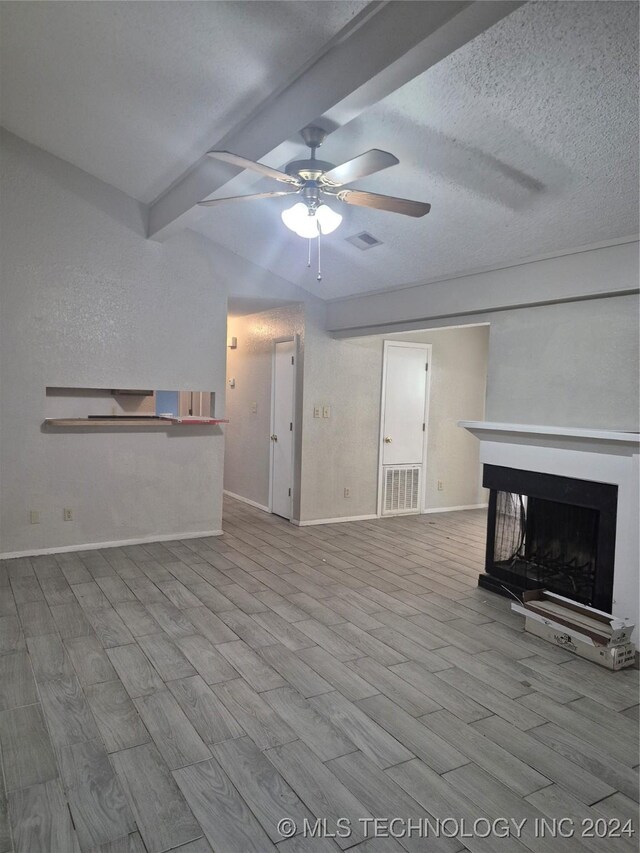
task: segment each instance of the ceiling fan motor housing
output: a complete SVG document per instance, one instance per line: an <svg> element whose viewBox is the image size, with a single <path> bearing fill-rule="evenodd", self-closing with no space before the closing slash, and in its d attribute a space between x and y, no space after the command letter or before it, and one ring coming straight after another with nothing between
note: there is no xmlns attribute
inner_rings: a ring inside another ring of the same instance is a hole
<svg viewBox="0 0 640 853"><path fill-rule="evenodd" d="M311 210L316 208L320 203L320 187L316 181L308 181L301 191L302 198L309 208Z"/></svg>
<svg viewBox="0 0 640 853"><path fill-rule="evenodd" d="M293 161L286 165L285 170L287 174L295 177L299 177L302 181L317 181L322 174L329 171L334 168L334 164L324 161L313 159L299 160Z"/></svg>

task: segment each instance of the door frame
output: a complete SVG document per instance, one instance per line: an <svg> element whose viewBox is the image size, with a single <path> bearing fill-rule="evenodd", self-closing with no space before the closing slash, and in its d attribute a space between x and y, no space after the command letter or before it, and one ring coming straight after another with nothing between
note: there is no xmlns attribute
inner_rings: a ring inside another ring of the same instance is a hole
<svg viewBox="0 0 640 853"><path fill-rule="evenodd" d="M432 344L417 342L389 340L383 340L382 376L380 406L379 432L378 467L377 510L377 517L382 517L383 479L384 420L385 412L386 384L388 349L392 347L405 347L423 349L427 357L428 371L426 369L424 422L426 426L423 444L422 465L422 473L419 500L419 514L425 514L426 478L427 470L430 394L432 367Z"/></svg>
<svg viewBox="0 0 640 853"><path fill-rule="evenodd" d="M299 357L299 334L277 337L272 340L271 349L271 391L270 414L270 435L274 433L275 421L276 345L280 343L294 342L294 362L292 408L292 421L293 425L291 449L291 479L290 522L293 515L295 484L295 473L296 419L297 385ZM270 439L269 444L269 488L268 511L273 514L273 471L274 443Z"/></svg>

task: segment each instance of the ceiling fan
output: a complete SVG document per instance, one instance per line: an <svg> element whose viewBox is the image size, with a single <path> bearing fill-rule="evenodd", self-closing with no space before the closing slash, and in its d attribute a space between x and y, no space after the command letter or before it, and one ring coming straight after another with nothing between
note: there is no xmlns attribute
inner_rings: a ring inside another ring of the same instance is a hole
<svg viewBox="0 0 640 853"><path fill-rule="evenodd" d="M287 185L288 189L278 190L247 195L199 201L200 206L210 207L232 201L253 200L294 195L300 195L302 200L280 214L284 224L298 235L310 239L318 236L318 253L320 250L320 236L335 231L343 217L327 205L325 201L333 199L352 205L378 209L415 217L422 217L428 213L431 206L427 203L351 189L343 188L348 184L399 163L395 156L379 149L372 149L338 166L328 162L316 159L316 152L326 137L326 131L316 126L308 126L301 131L302 138L311 151L309 159L290 161L282 171L226 151L213 150L208 152L208 156L244 169L248 169ZM320 265L318 265L318 280L321 280Z"/></svg>
<svg viewBox="0 0 640 853"><path fill-rule="evenodd" d="M291 189L202 201L200 206L213 206L230 201L259 199L300 194L308 211L307 216L313 218L326 198L333 198L351 205L380 209L420 218L429 212L431 204L351 189L342 189L345 185L399 163L394 155L378 149L372 149L338 166L328 162L316 159L316 149L322 145L327 132L318 127L311 126L303 129L300 134L311 151L310 159L292 161L285 168L284 172L226 151L209 150L208 156L245 169L249 169L288 185ZM319 222L321 233L327 233L320 218Z"/></svg>

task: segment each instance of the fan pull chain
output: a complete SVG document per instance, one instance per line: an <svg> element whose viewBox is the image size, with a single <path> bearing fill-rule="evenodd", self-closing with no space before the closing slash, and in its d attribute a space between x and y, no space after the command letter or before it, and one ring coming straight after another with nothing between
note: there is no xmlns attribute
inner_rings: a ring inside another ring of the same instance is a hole
<svg viewBox="0 0 640 853"><path fill-rule="evenodd" d="M308 258L307 267L310 268L311 266L311 241L312 243L311 237L308 241Z"/></svg>
<svg viewBox="0 0 640 853"><path fill-rule="evenodd" d="M317 281L322 281L321 266L321 232L318 228L318 266Z"/></svg>

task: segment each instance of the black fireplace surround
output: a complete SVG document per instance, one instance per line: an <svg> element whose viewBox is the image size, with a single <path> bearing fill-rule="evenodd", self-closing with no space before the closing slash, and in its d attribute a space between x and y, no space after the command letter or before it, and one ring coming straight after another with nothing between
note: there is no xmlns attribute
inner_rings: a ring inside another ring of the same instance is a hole
<svg viewBox="0 0 640 853"><path fill-rule="evenodd" d="M479 576L479 585L500 594L521 596L523 591L542 588L604 611L611 613L618 486L492 465L484 465L483 485L490 490L488 517L485 573Z"/></svg>

